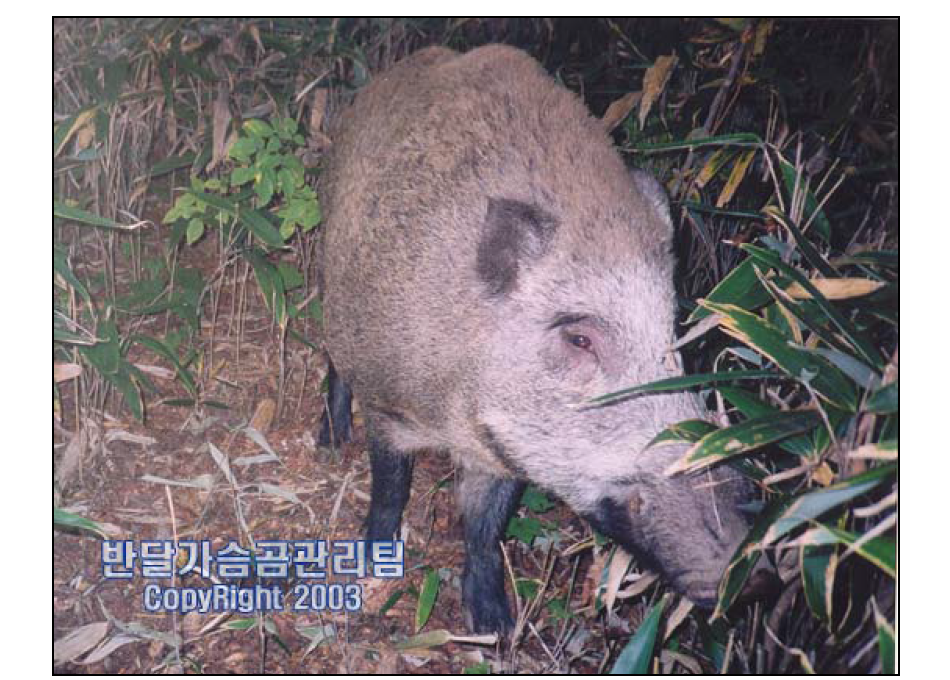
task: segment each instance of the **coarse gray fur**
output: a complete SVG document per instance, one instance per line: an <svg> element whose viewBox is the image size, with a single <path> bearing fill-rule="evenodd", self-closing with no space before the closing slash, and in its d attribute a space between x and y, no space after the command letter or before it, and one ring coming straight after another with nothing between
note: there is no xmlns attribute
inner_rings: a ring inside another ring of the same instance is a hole
<svg viewBox="0 0 950 680"><path fill-rule="evenodd" d="M672 228L664 190L645 173L628 171L601 124L575 95L559 85L526 52L492 44L461 55L440 47L422 50L375 78L340 116L321 194L326 217L322 277L327 348L336 369L360 401L370 433L396 455L432 450L446 450L473 479L523 478L551 491L630 550L649 556L678 588L703 605L712 601L720 574L747 527L736 508L740 486L711 475L669 478L663 472L684 453L681 446L644 448L650 439L672 422L704 416L701 406L687 394L650 395L599 408L578 408L595 396L681 373L678 357L668 351L674 336ZM485 511L484 502L461 485L459 501L467 522Z"/></svg>

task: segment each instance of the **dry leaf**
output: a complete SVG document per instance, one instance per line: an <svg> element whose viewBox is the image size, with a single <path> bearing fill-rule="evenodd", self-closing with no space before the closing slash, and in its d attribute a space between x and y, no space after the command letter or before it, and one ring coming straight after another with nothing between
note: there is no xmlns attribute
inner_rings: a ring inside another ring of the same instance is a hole
<svg viewBox="0 0 950 680"><path fill-rule="evenodd" d="M320 132L326 110L328 97L328 90L325 88L315 88L311 96L311 106L309 126L311 135L315 134Z"/></svg>
<svg viewBox="0 0 950 680"><path fill-rule="evenodd" d="M257 406L250 422L250 427L252 427L261 433L266 433L269 429L272 423L276 410L276 403L271 399L265 397Z"/></svg>
<svg viewBox="0 0 950 680"><path fill-rule="evenodd" d="M716 203L716 208L722 208L726 206L732 198L739 185L744 178L755 155L756 150L749 150L744 153L736 162L724 187Z"/></svg>
<svg viewBox="0 0 950 680"><path fill-rule="evenodd" d="M642 92L638 91L629 93L611 103L608 107L601 120L606 130L610 132L625 119L640 100L642 96Z"/></svg>
<svg viewBox="0 0 950 680"><path fill-rule="evenodd" d="M826 462L822 462L820 466L815 469L812 474L812 479L823 487L827 487L835 481L835 474L828 464Z"/></svg>
<svg viewBox="0 0 950 680"><path fill-rule="evenodd" d="M56 480L60 488L67 486L79 469L88 447L88 441L87 428L80 426L74 434L67 446L56 470Z"/></svg>
<svg viewBox="0 0 950 680"><path fill-rule="evenodd" d="M114 651L127 644L140 641L141 638L129 635L121 634L113 637L101 645L81 662L84 665L90 665L98 662L110 655Z"/></svg>
<svg viewBox="0 0 950 680"><path fill-rule="evenodd" d="M232 117L230 109L230 92L226 84L222 83L219 88L213 107L212 124L212 159L206 167L206 171L210 171L217 167L226 156L228 145L228 130Z"/></svg>
<svg viewBox="0 0 950 680"><path fill-rule="evenodd" d="M73 363L54 363L54 382L59 383L67 381L76 378L82 373L82 369L81 365Z"/></svg>
<svg viewBox="0 0 950 680"><path fill-rule="evenodd" d="M58 148L54 150L54 157L60 153L64 148L73 135L80 131L85 131L81 134L85 135L94 134L94 127L91 125L95 110L91 109L80 114L73 123L69 130L64 136ZM77 149L87 148L88 142L88 138L81 143L77 142Z"/></svg>
<svg viewBox="0 0 950 680"><path fill-rule="evenodd" d="M80 627L54 643L54 664L60 664L74 660L81 655L97 646L107 633L109 626L108 621L101 621Z"/></svg>
<svg viewBox="0 0 950 680"><path fill-rule="evenodd" d="M617 550L610 562L606 587L603 599L608 612L612 611L613 605L616 598L624 577L633 558L625 551L621 550Z"/></svg>
<svg viewBox="0 0 950 680"><path fill-rule="evenodd" d="M826 298L830 300L838 300L863 296L874 292L884 286L884 283L862 278L839 278L837 279L813 279L809 282ZM797 283L793 283L784 291L791 297L797 299L811 299L812 295Z"/></svg>
<svg viewBox="0 0 950 680"><path fill-rule="evenodd" d="M640 101L639 122L642 130L646 118L653 104L659 97L666 85L678 58L675 54L657 57L656 62L646 71L643 81L643 94Z"/></svg>

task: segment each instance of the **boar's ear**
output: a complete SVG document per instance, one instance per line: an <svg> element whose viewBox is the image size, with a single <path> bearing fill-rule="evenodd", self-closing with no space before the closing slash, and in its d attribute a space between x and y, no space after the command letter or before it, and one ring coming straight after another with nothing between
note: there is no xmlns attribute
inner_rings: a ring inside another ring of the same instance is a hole
<svg viewBox="0 0 950 680"><path fill-rule="evenodd" d="M668 197L663 187L652 175L645 171L636 169L630 171L632 179L637 189L641 192L665 223L670 226L670 231L672 234L672 224L670 214Z"/></svg>
<svg viewBox="0 0 950 680"><path fill-rule="evenodd" d="M557 227L557 221L549 214L534 204L511 199L489 198L484 229L477 249L476 266L477 273L492 295L503 295L512 291L516 284L520 266L544 255Z"/></svg>

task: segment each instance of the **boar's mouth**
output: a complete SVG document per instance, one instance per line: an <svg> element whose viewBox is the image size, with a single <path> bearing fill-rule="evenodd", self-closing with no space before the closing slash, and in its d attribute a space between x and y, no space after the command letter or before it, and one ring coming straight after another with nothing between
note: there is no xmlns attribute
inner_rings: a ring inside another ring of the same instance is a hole
<svg viewBox="0 0 950 680"><path fill-rule="evenodd" d="M601 499L593 513L587 513L583 516L598 532L612 539L637 559L638 563L659 573L678 590L685 595L697 606L704 609L711 609L715 607L718 597L718 580L698 577L687 564L678 568L659 559L657 555L663 547L651 545L647 537L633 525L643 503L638 494L633 494L625 503L610 497Z"/></svg>

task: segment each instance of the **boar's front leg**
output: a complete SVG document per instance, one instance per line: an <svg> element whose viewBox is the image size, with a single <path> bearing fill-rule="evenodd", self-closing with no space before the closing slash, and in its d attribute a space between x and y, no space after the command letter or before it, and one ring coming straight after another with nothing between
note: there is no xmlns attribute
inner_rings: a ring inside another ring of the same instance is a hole
<svg viewBox="0 0 950 680"><path fill-rule="evenodd" d="M465 529L466 560L462 586L464 603L470 618L469 627L477 633L507 632L514 626L505 591L505 570L499 544L504 538L508 521L518 506L525 484L517 479L497 477L480 471L465 469L462 473L462 480L458 493Z"/></svg>
<svg viewBox="0 0 950 680"><path fill-rule="evenodd" d="M329 363L327 376L328 386L327 402L321 420L321 426L318 438L319 445L337 447L344 443L351 441L352 415L351 408L352 396L351 389L340 379L332 363Z"/></svg>
<svg viewBox="0 0 950 680"><path fill-rule="evenodd" d="M368 427L367 432L372 476L370 509L365 525L365 534L368 541L392 541L399 530L404 509L409 499L410 493L413 463L413 457L399 452L391 448L384 440L374 433L372 427Z"/></svg>

